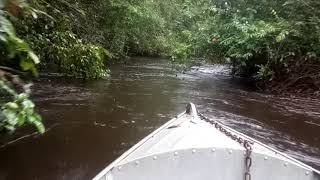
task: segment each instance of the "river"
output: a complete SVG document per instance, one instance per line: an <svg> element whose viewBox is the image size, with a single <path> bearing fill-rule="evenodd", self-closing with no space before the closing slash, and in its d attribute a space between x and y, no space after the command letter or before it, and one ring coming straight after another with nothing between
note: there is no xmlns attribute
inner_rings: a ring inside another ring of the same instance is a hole
<svg viewBox="0 0 320 180"><path fill-rule="evenodd" d="M282 97L259 93L248 87L242 79L234 79L227 74L225 67L208 65L194 68L183 73L176 73L164 59L136 58L123 65L115 65L111 67L112 73L109 79L90 81L76 80L60 77L42 77L35 82L33 98L48 130L44 135L36 135L33 128L27 127L19 130L14 134L10 134L0 137L0 180L75 180L90 179L107 165L142 138L173 117L184 110L187 103L191 102L195 103L201 112L210 117L215 117L225 124L280 150L316 168L320 169L320 101L312 98Z"/></svg>

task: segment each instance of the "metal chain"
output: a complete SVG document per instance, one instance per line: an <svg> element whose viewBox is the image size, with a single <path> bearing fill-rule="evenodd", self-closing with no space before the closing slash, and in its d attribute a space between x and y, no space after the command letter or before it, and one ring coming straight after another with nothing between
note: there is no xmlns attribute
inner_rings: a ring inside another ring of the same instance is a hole
<svg viewBox="0 0 320 180"><path fill-rule="evenodd" d="M228 137L237 142L244 147L246 151L245 162L245 170L244 179L247 180L251 180L251 175L250 171L252 164L252 157L251 159L252 148L253 142L247 140L237 136L237 135L232 133L226 129L219 123L216 121L212 120L208 118L202 114L198 112L199 117L203 120L211 124L217 129L227 136Z"/></svg>

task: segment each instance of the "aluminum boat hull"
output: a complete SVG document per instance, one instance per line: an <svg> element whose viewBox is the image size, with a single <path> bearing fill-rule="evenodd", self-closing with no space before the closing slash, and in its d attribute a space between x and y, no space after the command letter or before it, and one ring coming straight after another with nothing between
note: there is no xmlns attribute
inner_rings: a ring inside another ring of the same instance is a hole
<svg viewBox="0 0 320 180"><path fill-rule="evenodd" d="M194 105L190 103L186 112L181 113L146 137L130 149L99 173L93 180L203 180L207 179L222 180L234 180L245 179L244 175L246 171L245 160L246 149L237 142L228 137L209 123L200 119ZM252 161L250 172L252 180L320 180L319 171L295 159L241 133L222 124L220 125L233 134L244 139L254 142L252 146L253 150L251 155Z"/></svg>

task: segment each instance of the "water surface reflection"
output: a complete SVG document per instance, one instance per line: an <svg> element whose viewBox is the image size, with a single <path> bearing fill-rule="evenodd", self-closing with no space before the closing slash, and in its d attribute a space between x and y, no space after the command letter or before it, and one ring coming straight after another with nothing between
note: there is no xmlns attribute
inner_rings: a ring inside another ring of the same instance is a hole
<svg viewBox="0 0 320 180"><path fill-rule="evenodd" d="M42 136L34 135L31 128L20 129L15 135L8 135L1 138L0 157L0 179L16 180L25 179L89 179L136 142L184 109L186 103L191 101L198 105L200 111L209 116L216 117L224 123L234 128L285 152L316 167L320 168L320 117L320 102L314 99L286 97L276 97L255 92L241 85L242 83L226 75L227 70L220 66L212 66L194 67L188 72L176 74L165 60L138 58L125 65L117 65L113 67L110 79L93 81L69 80L65 78L41 78L35 85L34 99L38 106L48 128L48 132Z"/></svg>

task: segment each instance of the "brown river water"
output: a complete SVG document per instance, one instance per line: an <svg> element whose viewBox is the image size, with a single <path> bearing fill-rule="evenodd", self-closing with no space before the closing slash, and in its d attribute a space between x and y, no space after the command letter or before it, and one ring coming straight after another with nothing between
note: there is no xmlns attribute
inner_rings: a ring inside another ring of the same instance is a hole
<svg viewBox="0 0 320 180"><path fill-rule="evenodd" d="M111 67L112 73L109 79L90 81L75 80L59 77L42 77L35 83L33 97L44 120L47 130L46 134L40 135L34 134L34 129L29 127L18 130L15 134L2 136L0 140L0 180L83 180L90 179L111 162L138 141L177 114L183 111L188 102L194 102L201 112L210 117L215 117L225 124L280 150L316 168L320 169L320 100L308 98L282 97L264 94L257 92L245 85L244 81L240 79L233 79L228 75L225 67L208 65L194 68L183 73L176 73L165 60L144 58L137 58L124 65L115 65Z"/></svg>

